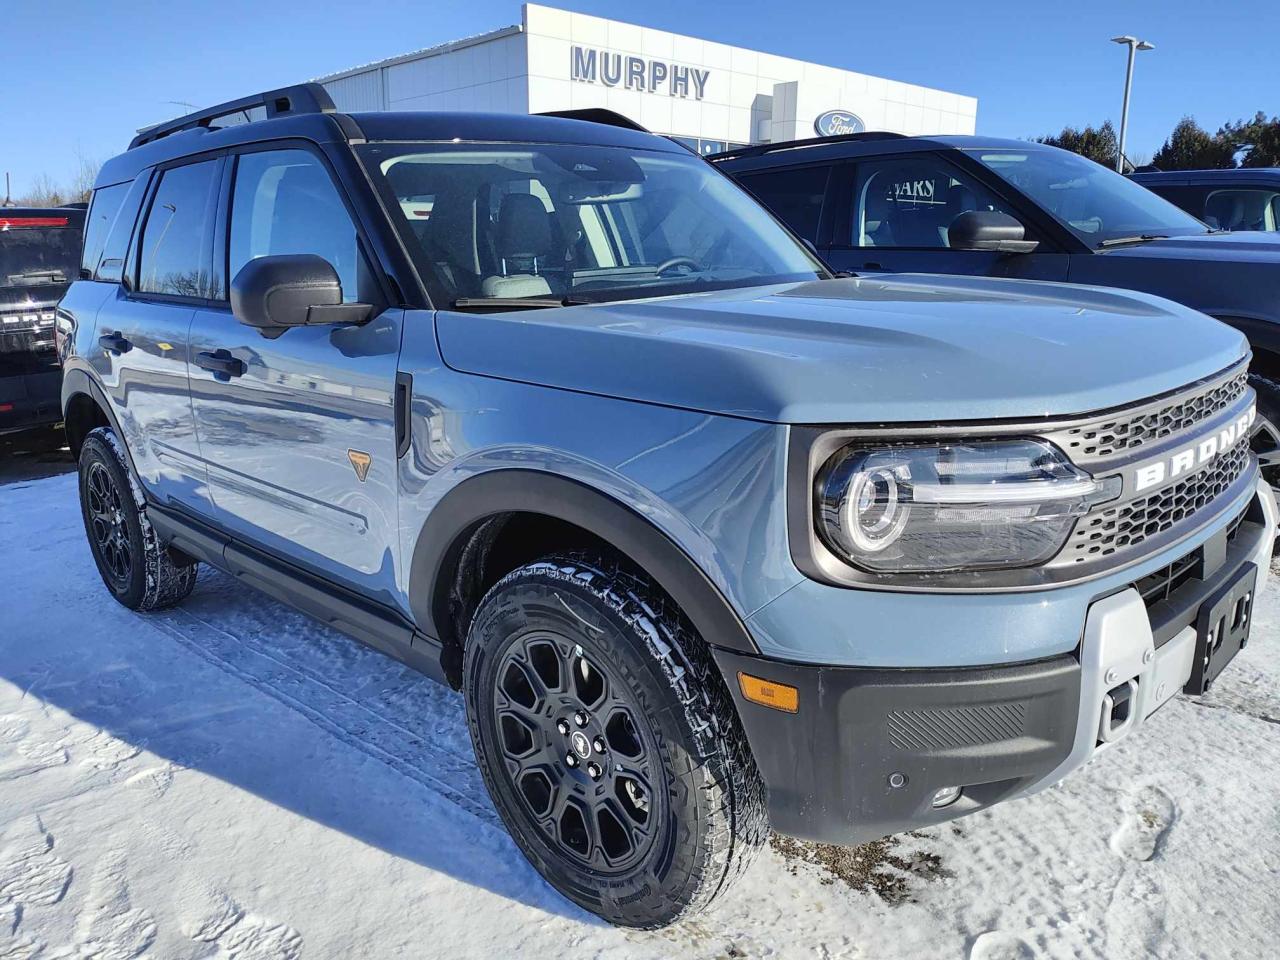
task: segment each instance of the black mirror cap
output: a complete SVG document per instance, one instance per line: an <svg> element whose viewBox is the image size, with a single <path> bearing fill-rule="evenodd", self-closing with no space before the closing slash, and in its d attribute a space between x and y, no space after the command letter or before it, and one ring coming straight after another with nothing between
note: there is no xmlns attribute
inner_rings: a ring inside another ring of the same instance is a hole
<svg viewBox="0 0 1280 960"><path fill-rule="evenodd" d="M232 312L241 323L265 330L278 330L310 323L355 322L344 307L342 285L335 269L325 258L312 254L266 256L250 260L240 269L231 283L230 298ZM365 308L362 319L367 318L367 304Z"/></svg>
<svg viewBox="0 0 1280 960"><path fill-rule="evenodd" d="M948 246L954 250L986 251L1016 254L1033 252L1038 246L1038 241L1024 239L1026 230L1019 221L1004 213L996 211L968 211L957 216L948 227Z"/></svg>

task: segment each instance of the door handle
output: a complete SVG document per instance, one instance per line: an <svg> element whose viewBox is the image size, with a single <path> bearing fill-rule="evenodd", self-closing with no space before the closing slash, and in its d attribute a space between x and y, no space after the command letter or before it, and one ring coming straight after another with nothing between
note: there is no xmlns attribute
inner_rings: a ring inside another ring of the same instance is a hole
<svg viewBox="0 0 1280 960"><path fill-rule="evenodd" d="M118 332L107 335L100 336L98 340L99 346L106 351L117 354L121 354L129 352L132 348L131 342Z"/></svg>
<svg viewBox="0 0 1280 960"><path fill-rule="evenodd" d="M865 262L862 269L883 272L893 272L893 271L884 267L878 262Z"/></svg>
<svg viewBox="0 0 1280 960"><path fill-rule="evenodd" d="M215 378L226 379L242 376L247 370L245 362L231 355L230 351L223 349L210 352L201 352L196 354L195 361L196 365L215 374Z"/></svg>

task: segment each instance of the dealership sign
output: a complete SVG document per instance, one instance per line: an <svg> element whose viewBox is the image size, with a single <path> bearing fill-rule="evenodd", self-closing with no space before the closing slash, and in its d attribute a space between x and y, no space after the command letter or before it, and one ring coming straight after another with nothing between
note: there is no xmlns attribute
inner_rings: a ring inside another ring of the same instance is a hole
<svg viewBox="0 0 1280 960"><path fill-rule="evenodd" d="M664 92L673 97L703 99L710 71L654 59L644 58L574 45L571 50L572 80L651 93Z"/></svg>
<svg viewBox="0 0 1280 960"><path fill-rule="evenodd" d="M840 110L830 110L818 116L814 122L814 128L817 134L824 137L852 134L864 132L866 128L864 121L858 116L850 111Z"/></svg>

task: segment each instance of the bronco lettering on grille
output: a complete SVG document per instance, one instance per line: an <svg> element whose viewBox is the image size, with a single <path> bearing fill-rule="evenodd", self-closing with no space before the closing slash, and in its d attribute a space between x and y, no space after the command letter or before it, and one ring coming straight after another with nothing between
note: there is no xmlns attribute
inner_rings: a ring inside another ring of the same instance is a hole
<svg viewBox="0 0 1280 960"><path fill-rule="evenodd" d="M1141 466L1133 471L1134 491L1141 491L1175 478L1211 461L1218 455L1230 449L1240 440L1246 436L1256 417L1256 407L1250 406L1249 410L1236 420L1216 433L1177 451L1163 460Z"/></svg>

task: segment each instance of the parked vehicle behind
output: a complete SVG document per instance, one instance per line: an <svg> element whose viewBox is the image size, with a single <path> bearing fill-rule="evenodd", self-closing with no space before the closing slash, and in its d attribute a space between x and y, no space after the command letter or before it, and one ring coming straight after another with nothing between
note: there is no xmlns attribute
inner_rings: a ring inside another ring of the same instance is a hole
<svg viewBox="0 0 1280 960"><path fill-rule="evenodd" d="M308 84L222 105L144 133L101 170L91 212L113 223L61 305L68 327L64 404L88 543L110 595L140 612L182 602L208 562L462 691L477 760L497 810L531 863L568 898L614 923L655 928L703 908L729 887L774 830L844 844L940 823L1046 787L1141 728L1173 696L1202 694L1245 643L1275 533L1275 504L1250 449L1255 410L1244 337L1190 309L1149 295L1064 285L968 278L838 279L727 177L663 137L574 119L450 113L337 113L322 88Z"/></svg>
<svg viewBox="0 0 1280 960"><path fill-rule="evenodd" d="M56 305L78 272L85 211L74 208L0 207L0 433L57 424L61 418L60 390L61 376L55 341Z"/></svg>
<svg viewBox="0 0 1280 960"><path fill-rule="evenodd" d="M710 160L742 183L796 232L813 243L835 269L860 273L938 273L1049 280L1132 289L1169 298L1219 319L1246 334L1252 347L1251 380L1264 418L1280 425L1280 234L1228 233L1215 229L1129 179L1079 155L1033 142L966 136L907 137L875 132L762 146L717 155ZM1274 447L1280 432L1272 427L1264 446ZM1273 483L1280 477L1269 465Z"/></svg>
<svg viewBox="0 0 1280 960"><path fill-rule="evenodd" d="M1131 179L1180 207L1212 228L1227 231L1263 231L1272 232L1280 230L1280 168L1234 168L1185 171L1144 171L1131 174Z"/></svg>

